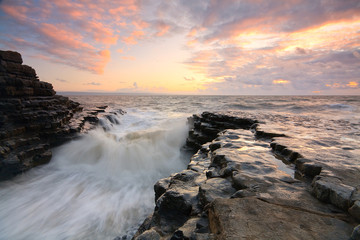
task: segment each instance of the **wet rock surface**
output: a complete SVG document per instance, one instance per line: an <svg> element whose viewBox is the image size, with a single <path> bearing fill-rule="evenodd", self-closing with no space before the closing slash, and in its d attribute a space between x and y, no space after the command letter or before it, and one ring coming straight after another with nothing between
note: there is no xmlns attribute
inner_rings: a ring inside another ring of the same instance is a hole
<svg viewBox="0 0 360 240"><path fill-rule="evenodd" d="M209 211L210 230L216 235L216 239L276 239L280 240L295 239L318 239L347 240L352 230L351 226L342 220L329 216L324 216L299 209L269 203L254 197L247 198L227 199L216 199L211 205Z"/></svg>
<svg viewBox="0 0 360 240"><path fill-rule="evenodd" d="M187 141L188 146L198 151L192 157L187 169L157 182L155 186L156 206L152 215L147 218L133 239L150 239L150 233L158 239L351 239L358 237L359 187L354 181L343 181L344 176L338 176L324 165L303 155L300 148L294 149L293 144L285 144L292 141L290 137L275 131L267 130L255 120L206 112L189 120L193 125Z"/></svg>
<svg viewBox="0 0 360 240"><path fill-rule="evenodd" d="M22 65L22 58L19 53L10 51L0 51L0 180L8 179L33 167L48 163L52 156L51 147L57 146L75 137L75 133L89 129L98 121L97 114L104 109L83 110L79 103L75 102L64 96L56 95L52 85L48 83L39 80L34 69L26 65Z"/></svg>

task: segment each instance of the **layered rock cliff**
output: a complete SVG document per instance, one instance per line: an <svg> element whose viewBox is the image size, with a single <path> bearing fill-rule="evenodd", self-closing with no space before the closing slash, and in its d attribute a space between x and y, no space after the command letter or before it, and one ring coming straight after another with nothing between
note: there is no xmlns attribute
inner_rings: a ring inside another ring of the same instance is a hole
<svg viewBox="0 0 360 240"><path fill-rule="evenodd" d="M71 138L72 134L80 131L84 124L84 120L79 122L79 118L73 119L74 114L80 112L82 108L79 103L75 102L64 96L56 95L52 85L46 82L40 81L36 74L35 70L29 66L23 64L22 58L19 53L10 51L0 51L0 180L8 179L35 166L49 162L52 156L50 148L54 146L58 145Z"/></svg>

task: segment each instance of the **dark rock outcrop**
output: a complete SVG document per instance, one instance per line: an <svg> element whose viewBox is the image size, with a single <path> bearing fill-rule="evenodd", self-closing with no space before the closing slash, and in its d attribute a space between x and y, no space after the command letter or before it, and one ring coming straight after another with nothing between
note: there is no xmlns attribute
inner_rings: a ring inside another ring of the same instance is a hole
<svg viewBox="0 0 360 240"><path fill-rule="evenodd" d="M210 113L211 112L205 112L200 115L194 115L188 119L190 124L193 128L189 131L189 135L187 139L186 145L190 148L196 151L201 148L202 144L210 142L217 137L218 133L226 129L249 129L258 122L256 120L245 118L240 118L226 115ZM216 147L214 144L212 148Z"/></svg>
<svg viewBox="0 0 360 240"><path fill-rule="evenodd" d="M192 120L194 126L189 135L188 146L198 150L192 157L187 169L160 180L154 185L156 206L152 215L147 218L133 239L195 239L346 239L359 237L356 219L359 209L359 195L356 188L325 177L326 170L301 154L276 141L281 138L288 139L284 134L262 131L256 120L236 118L214 113L203 113L201 116L195 115ZM301 173L306 179L294 179L295 172ZM313 180L312 186L307 179ZM228 127L233 130L223 130Z"/></svg>
<svg viewBox="0 0 360 240"><path fill-rule="evenodd" d="M34 69L26 65L22 65L22 58L19 53L10 51L0 51L0 180L8 179L33 167L49 162L52 155L50 148L58 145L72 138L74 133L81 131L84 128L86 117L90 117L88 113L81 112L82 108L79 103L75 102L64 96L56 95L52 85L48 83L39 80ZM96 120L96 113L90 116ZM75 113L80 115L74 118Z"/></svg>

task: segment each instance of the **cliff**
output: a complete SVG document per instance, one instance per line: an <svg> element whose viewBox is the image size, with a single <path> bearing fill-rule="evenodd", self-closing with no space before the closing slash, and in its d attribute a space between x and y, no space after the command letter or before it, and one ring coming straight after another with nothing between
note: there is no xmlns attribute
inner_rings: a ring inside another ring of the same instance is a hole
<svg viewBox="0 0 360 240"><path fill-rule="evenodd" d="M74 114L81 112L82 108L79 103L72 101L68 98L56 94L51 84L39 80L34 69L29 66L23 64L22 58L19 53L10 51L0 51L0 180L8 179L33 167L49 162L52 156L51 147L56 146L71 138L73 134L80 131L84 125L84 115L82 119L77 118L73 118ZM93 116L87 118L91 120L97 117Z"/></svg>

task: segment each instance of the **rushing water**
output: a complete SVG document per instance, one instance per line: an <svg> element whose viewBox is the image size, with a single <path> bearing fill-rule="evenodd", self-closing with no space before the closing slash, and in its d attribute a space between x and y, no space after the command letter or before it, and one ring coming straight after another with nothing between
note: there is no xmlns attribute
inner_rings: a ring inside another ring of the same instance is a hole
<svg viewBox="0 0 360 240"><path fill-rule="evenodd" d="M185 168L188 160L180 150L186 139L188 128L185 121L191 114L206 111L230 112L236 115L254 117L264 122L266 126L295 138L300 149L317 152L322 149L327 151L327 158L318 160L333 166L359 168L360 124L360 96L313 97L224 96L69 96L74 100L88 106L108 105L107 114L111 115L113 119L102 118L101 123L107 130L99 127L73 141L54 149L53 159L48 165L36 168L10 181L0 183L0 240L15 239L113 239L117 236L126 235L130 238L146 216L152 212L154 205L153 185L159 179ZM126 111L125 115L113 114L120 109Z"/></svg>

